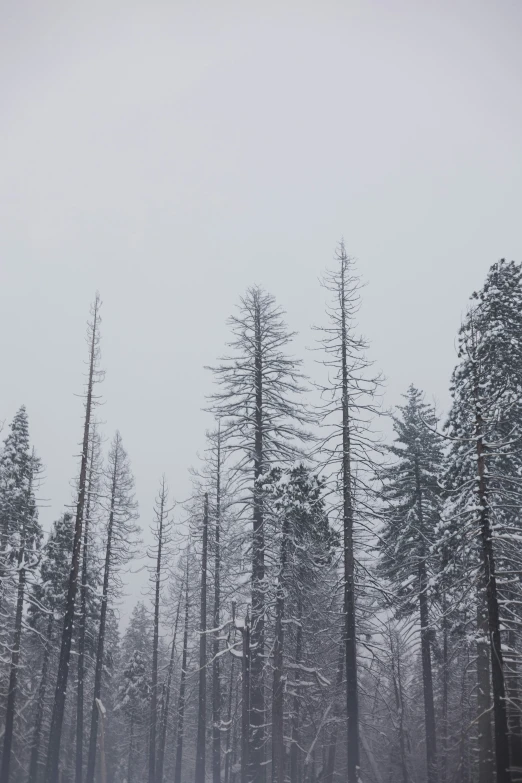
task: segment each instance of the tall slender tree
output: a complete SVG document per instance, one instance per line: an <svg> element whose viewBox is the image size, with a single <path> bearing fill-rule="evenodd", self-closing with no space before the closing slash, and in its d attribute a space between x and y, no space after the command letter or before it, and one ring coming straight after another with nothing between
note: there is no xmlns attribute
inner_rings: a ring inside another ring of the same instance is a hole
<svg viewBox="0 0 522 783"><path fill-rule="evenodd" d="M83 530L82 563L80 594L80 606L78 616L78 652L77 675L77 708L76 733L75 783L82 783L83 775L84 710L85 647L86 643L87 615L88 608L90 541L92 534L90 529L98 500L101 471L101 440L94 421L93 423L91 438L87 482L86 501Z"/></svg>
<svg viewBox="0 0 522 783"><path fill-rule="evenodd" d="M443 462L442 441L436 432L437 418L432 407L424 403L422 393L412 385L405 396L406 404L398 408L399 414L393 417L396 442L389 449L395 462L383 469L384 526L380 537L381 559L380 564L381 572L391 583L398 600L396 610L402 617L418 612L420 627L427 775L428 783L436 783L438 778L434 693L431 642L433 624L430 615L430 603L434 600L428 586L435 576L437 565L434 560L433 549L442 512L442 494L439 481Z"/></svg>
<svg viewBox="0 0 522 783"><path fill-rule="evenodd" d="M123 447L120 433L116 432L110 449L105 480L105 496L107 500L107 522L103 579L99 628L96 655L94 685L86 777L86 783L94 783L98 735L99 713L98 702L101 698L102 682L105 648L107 615L109 606L109 598L117 593L119 586L119 569L128 562L136 548L138 529L135 523L137 515L137 507L134 497L134 480L131 472L127 455Z"/></svg>
<svg viewBox="0 0 522 783"><path fill-rule="evenodd" d="M321 407L322 423L328 433L321 439L319 452L326 466L333 468L338 479L344 545L345 667L346 672L347 752L347 783L356 783L359 775L360 754L359 741L359 703L357 665L356 609L354 530L355 526L355 497L365 474L373 466L372 451L376 447L370 436L369 419L376 411L374 399L380 378L368 376L370 364L365 355L367 342L356 334L356 319L360 306L360 281L353 261L347 254L342 240L336 253L336 267L324 275L323 286L332 298L327 307L328 325L319 329L321 336L320 343L326 355L324 362L329 371L329 381L322 389L324 403Z"/></svg>
<svg viewBox="0 0 522 783"><path fill-rule="evenodd" d="M155 551L151 554L154 558L155 564L150 576L152 584L154 597L154 610L152 652L151 692L150 711L149 764L148 771L148 777L149 783L155 783L156 772L158 702L158 659L160 615L160 606L162 579L162 570L165 565L166 548L170 542L171 523L169 517L170 510L168 506L168 490L165 475L161 480L159 492L155 507L155 519L153 534L156 541Z"/></svg>
<svg viewBox="0 0 522 783"><path fill-rule="evenodd" d="M99 368L100 316L101 301L97 292L91 311L91 320L88 324L87 337L89 351L85 401L85 413L77 497L72 555L61 641L59 662L51 722L45 777L45 783L57 783L62 732L68 681L75 609L81 553L82 532L87 485L87 472L93 407L95 403L95 384L102 379L103 374Z"/></svg>
<svg viewBox="0 0 522 783"><path fill-rule="evenodd" d="M199 651L199 678L198 701L198 716L196 752L195 783L205 783L206 755L206 731L207 709L207 607L208 553L209 509L208 493L205 492L202 525L201 583L200 588L200 628Z"/></svg>
<svg viewBox="0 0 522 783"><path fill-rule="evenodd" d="M17 578L15 620L11 654L8 690L6 704L6 714L2 760L0 768L0 783L8 783L13 740L16 704L19 688L19 672L21 651L23 615L28 571L34 570L37 562L37 552L42 534L40 528L33 489L35 479L39 466L33 450L32 454L20 455L19 466L24 475L20 475L16 483L19 496L11 508L11 524L17 528L15 536L11 542L14 552ZM27 418L23 408L17 421L27 429Z"/></svg>
<svg viewBox="0 0 522 783"><path fill-rule="evenodd" d="M190 611L189 594L189 553L187 552L185 583L185 601L184 624L182 662L181 669L177 711L177 729L174 780L174 783L181 783L184 731L186 682L187 678L188 644Z"/></svg>
<svg viewBox="0 0 522 783"><path fill-rule="evenodd" d="M224 449L237 455L237 468L243 475L253 519L252 546L252 595L250 689L250 777L257 783L263 783L265 776L265 708L264 691L265 613L264 587L265 573L265 550L263 509L258 480L274 461L293 461L300 452L300 446L308 437L302 426L310 422L310 416L300 397L304 389L300 363L286 353L294 335L287 330L282 309L276 305L274 297L258 286L249 289L241 300L238 313L229 319L232 335L229 352L213 370L218 389L211 397L212 409L222 423L221 435Z"/></svg>

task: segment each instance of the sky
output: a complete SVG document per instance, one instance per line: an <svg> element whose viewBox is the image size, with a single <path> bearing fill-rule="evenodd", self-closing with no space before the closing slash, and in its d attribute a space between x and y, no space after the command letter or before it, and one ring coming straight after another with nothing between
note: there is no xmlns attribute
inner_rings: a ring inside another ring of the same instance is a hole
<svg viewBox="0 0 522 783"><path fill-rule="evenodd" d="M455 339L470 293L481 286L490 265L502 257L521 261L522 141L522 7L519 2L379 0L245 2L94 0L88 3L22 0L2 5L0 31L0 420L8 422L22 403L27 406L33 442L45 466L41 514L46 529L70 501L81 434L85 323L96 288L102 296L103 431L108 441L119 428L133 466L143 528L149 524L160 475L166 473L172 497L181 502L189 493L188 467L195 464L211 419L202 409L213 384L207 366L223 353L228 334L226 322L246 288L257 282L275 295L297 335L294 351L314 374L311 324L323 322L324 296L317 282L342 236L366 283L359 325L370 341L369 355L386 377L384 405L394 406L412 381L447 410L449 377L456 360Z"/></svg>

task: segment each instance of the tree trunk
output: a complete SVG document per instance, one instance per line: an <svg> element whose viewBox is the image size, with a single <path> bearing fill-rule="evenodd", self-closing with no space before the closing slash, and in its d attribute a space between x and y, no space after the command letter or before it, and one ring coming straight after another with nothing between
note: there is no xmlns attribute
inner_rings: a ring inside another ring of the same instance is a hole
<svg viewBox="0 0 522 783"><path fill-rule="evenodd" d="M52 645L52 633L54 618L52 612L49 616L44 646L41 675L36 706L30 759L28 779L28 783L37 783L38 773L38 760L42 730L45 701L50 654Z"/></svg>
<svg viewBox="0 0 522 783"><path fill-rule="evenodd" d="M230 678L228 704L227 717L226 742L225 762L224 779L224 783L230 783L231 750L232 726L232 707L234 679L235 658L232 657L230 672Z"/></svg>
<svg viewBox="0 0 522 783"><path fill-rule="evenodd" d="M163 528L166 496L165 479L163 479L161 487L159 500L160 504L158 522L158 544L154 586L155 590L153 637L151 683L150 722L148 779L148 783L155 783L156 761L157 708L158 666L159 622L161 575L163 539Z"/></svg>
<svg viewBox="0 0 522 783"><path fill-rule="evenodd" d="M484 424L479 404L478 385L475 389L476 409L476 440L478 483L478 495L480 511L480 525L483 571L483 583L486 589L486 598L490 647L494 719L494 731L497 783L510 783L509 739L505 693L503 658L501 644L500 619L496 575L489 507L485 456L486 448L483 440Z"/></svg>
<svg viewBox="0 0 522 783"><path fill-rule="evenodd" d="M300 669L296 669L294 683L295 695L293 701L292 725L290 757L290 783L299 783L299 757L300 735L300 710L299 685L301 677ZM296 642L295 663L299 666L302 654L302 603L299 597L297 616L298 622L296 634Z"/></svg>
<svg viewBox="0 0 522 783"><path fill-rule="evenodd" d="M334 722L329 744L324 783L333 783L334 776L339 722L341 711L341 705L339 699L342 687L345 652L345 641L344 637L345 625L345 618L343 615L342 631L339 649L333 713Z"/></svg>
<svg viewBox="0 0 522 783"><path fill-rule="evenodd" d="M206 751L206 738L207 672L206 668L207 662L207 585L208 541L208 494L205 494L202 539L201 583L200 602L200 631L199 654L199 683L198 706L198 720L195 775L195 783L205 783Z"/></svg>
<svg viewBox="0 0 522 783"><path fill-rule="evenodd" d="M91 329L89 368L79 483L75 522L71 568L68 583L57 677L51 722L45 777L45 783L56 783L58 776L59 759L68 679L77 587L79 570L83 520L86 490L87 464L93 400L93 391L98 334L100 300L96 295L93 311L93 321Z"/></svg>
<svg viewBox="0 0 522 783"><path fill-rule="evenodd" d="M163 707L161 716L160 733L156 771L156 783L163 783L164 763L168 722L170 701L171 688L174 665L175 648L177 633L181 604L182 591L181 589L177 607L174 631L166 683Z"/></svg>
<svg viewBox="0 0 522 783"><path fill-rule="evenodd" d="M506 659L506 670L508 674L506 681L506 687L508 699L508 715L511 757L511 765L512 783L521 783L522 779L522 729L521 720L522 704L520 694L520 686L517 662L517 641L515 629L509 629L508 634L509 659Z"/></svg>
<svg viewBox="0 0 522 783"><path fill-rule="evenodd" d="M477 592L477 705L478 717L477 721L478 737L478 783L490 783L494 777L494 759L492 737L492 720L491 687L489 655L487 610L485 604L485 591L480 589Z"/></svg>
<svg viewBox="0 0 522 783"><path fill-rule="evenodd" d="M247 612L244 628L242 628L242 696L241 733L241 783L250 783L251 778L250 771L250 761L249 757L250 747L250 725L251 703L250 705L251 691L250 679L251 677L251 646L250 623Z"/></svg>
<svg viewBox="0 0 522 783"><path fill-rule="evenodd" d="M2 761L0 769L0 783L9 783L9 771L12 748L16 700L18 688L18 671L20 656L24 598L26 578L26 571L24 567L28 509L25 509L17 560L18 579L14 634L11 657L9 684L7 699ZM32 482L29 483L28 502L30 497Z"/></svg>
<svg viewBox="0 0 522 783"><path fill-rule="evenodd" d="M128 766L127 769L127 783L132 783L133 772L134 738L134 710L132 710L130 719L129 736Z"/></svg>
<svg viewBox="0 0 522 783"><path fill-rule="evenodd" d="M255 418L253 514L252 565L252 618L250 648L250 724L251 730L249 754L250 774L253 783L264 783L266 776L264 761L264 733L265 713L263 683L264 655L264 582L265 574L263 509L261 492L258 482L264 470L263 415L263 370L261 316L259 304L257 304L255 315Z"/></svg>
<svg viewBox="0 0 522 783"><path fill-rule="evenodd" d="M288 540L290 532L290 522L289 515L285 514L283 520L279 570L275 606L275 622L273 656L272 720L272 783L284 783L285 765L284 742L284 697L283 674L284 632L283 624L285 603L285 587Z"/></svg>
<svg viewBox="0 0 522 783"><path fill-rule="evenodd" d="M174 783L181 783L181 778L183 745L184 717L187 667L188 645L189 617L189 605L188 588L189 574L188 555L187 557L186 585L185 602L184 637L183 642L182 662L177 715L177 734Z"/></svg>
<svg viewBox="0 0 522 783"><path fill-rule="evenodd" d="M213 783L221 783L221 697L219 645L219 631L215 630L213 638L212 661L212 773ZM221 564L220 560L221 494L221 451L220 432L218 428L217 450L216 497L216 510L214 568L214 606L213 621L214 629L219 629L220 621L220 574Z"/></svg>
<svg viewBox="0 0 522 783"><path fill-rule="evenodd" d="M76 733L76 752L75 783L82 783L83 771L84 710L84 686L85 664L85 643L87 604L87 575L88 540L91 504L91 490L93 478L95 453L93 442L91 449L88 484L89 488L87 494L83 536L82 571L80 594L80 611L78 621L78 658L77 681L77 710Z"/></svg>
<svg viewBox="0 0 522 783"><path fill-rule="evenodd" d="M343 529L344 539L344 595L345 617L345 655L346 677L347 731L347 783L357 783L359 768L359 717L357 671L357 655L354 576L355 569L353 535L353 517L351 463L351 427L349 407L348 360L345 296L345 276L343 267L341 298L342 306L341 317L342 427L343 452L342 461Z"/></svg>
<svg viewBox="0 0 522 783"><path fill-rule="evenodd" d="M101 697L105 637L109 584L111 564L114 518L114 512L116 500L116 493L118 458L116 453L112 478L109 520L107 530L107 538L101 603L100 620L95 667L94 689L91 716L91 722L86 777L86 783L94 783L98 734L99 712L97 702Z"/></svg>
<svg viewBox="0 0 522 783"><path fill-rule="evenodd" d="M429 609L427 592L428 586L426 563L426 555L423 544L419 554L418 571L419 608L421 635L421 652L426 744L427 783L438 783L436 736L436 729L431 655ZM415 473L418 523L421 538L424 534L424 521L423 498L418 457L415 456Z"/></svg>

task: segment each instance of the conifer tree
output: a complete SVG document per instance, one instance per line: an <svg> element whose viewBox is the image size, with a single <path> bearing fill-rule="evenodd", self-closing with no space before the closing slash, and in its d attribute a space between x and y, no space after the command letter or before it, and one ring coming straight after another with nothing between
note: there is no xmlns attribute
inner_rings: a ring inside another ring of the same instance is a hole
<svg viewBox="0 0 522 783"><path fill-rule="evenodd" d="M483 625L489 647L494 724L494 740L497 783L507 783L511 780L510 754L514 749L510 736L506 703L506 670L502 640L503 611L509 610L511 590L518 589L511 577L517 560L515 542L520 526L515 509L520 500L520 451L517 445L521 439L522 387L522 270L519 264L502 260L492 266L482 290L473 295L471 306L459 333L459 362L452 376L452 404L447 427L451 448L448 482L454 498L452 508L462 549L468 542L481 542L470 548L476 558L471 568L481 567L477 583L479 626ZM498 579L499 563L508 580ZM515 617L511 612L505 618L510 626ZM500 593L507 589L505 605Z"/></svg>
<svg viewBox="0 0 522 783"><path fill-rule="evenodd" d="M332 298L327 307L328 325L317 330L323 335L319 341L327 358L322 362L329 370L329 382L322 387L321 421L325 435L321 437L318 451L325 468L333 471L337 478L343 531L344 565L345 649L347 736L347 783L357 783L360 763L359 727L359 704L357 662L356 609L354 532L356 528L355 503L357 492L366 492L363 476L374 467L373 454L375 446L370 434L369 419L376 412L374 398L380 379L368 376L370 364L365 355L367 344L357 333L356 317L360 307L360 281L357 275L354 262L347 254L342 240L336 253L336 267L324 275L323 286Z"/></svg>
<svg viewBox="0 0 522 783"><path fill-rule="evenodd" d="M137 538L138 529L135 523L137 515L137 508L134 496L134 482L127 455L123 447L120 433L116 432L110 449L105 480L105 489L107 521L105 549L105 558L102 589L100 619L96 655L94 687L91 715L91 723L86 778L86 783L93 783L94 779L98 736L99 711L97 701L101 699L102 678L104 661L106 624L110 597L116 596L120 585L119 571L130 559L138 543Z"/></svg>
<svg viewBox="0 0 522 783"><path fill-rule="evenodd" d="M99 368L100 314L101 301L97 292L91 311L92 320L88 324L87 336L88 350L88 369L86 387L84 424L80 465L71 566L68 584L57 677L52 714L45 777L45 783L57 783L61 741L68 681L76 598L80 568L82 534L87 484L88 457L93 407L95 403L94 387L96 382L100 381L103 376Z"/></svg>
<svg viewBox="0 0 522 783"><path fill-rule="evenodd" d="M165 476L163 475L155 508L155 526L153 530L153 534L157 544L155 551L151 555L156 562L150 576L154 593L154 612L152 650L150 721L149 758L149 770L148 775L149 783L155 783L156 777L157 726L158 710L158 656L160 613L160 603L162 580L162 570L165 566L166 549L171 541L171 522L169 518L168 493Z"/></svg>
<svg viewBox="0 0 522 783"><path fill-rule="evenodd" d="M439 482L443 460L442 441L436 433L437 419L432 407L424 403L422 393L412 385L405 396L407 404L399 407L399 415L393 417L395 443L388 448L395 462L382 470L384 508L384 525L380 535L381 558L380 571L388 579L399 602L395 608L402 617L418 613L420 624L422 670L426 739L426 759L429 783L436 783L438 777L434 694L432 665L430 604L434 595L429 586L434 582L437 565L432 552L442 511L442 495Z"/></svg>
<svg viewBox="0 0 522 783"><path fill-rule="evenodd" d="M241 299L238 313L229 319L232 335L229 352L213 370L219 389L211 397L212 409L221 422L222 449L237 456L237 468L243 475L253 519L252 548L252 606L250 686L250 777L257 783L264 783L266 768L264 762L265 712L263 680L265 640L264 617L265 546L262 502L258 479L277 461L293 461L300 452L300 444L308 438L302 427L310 421L310 416L300 397L304 389L300 363L286 353L294 335L287 330L282 309L276 305L274 297L257 286L249 289Z"/></svg>
<svg viewBox="0 0 522 783"><path fill-rule="evenodd" d="M18 441L19 446L24 445L23 451L18 451L16 459L10 464L18 464L19 475L11 474L12 483L9 500L4 494L2 501L3 508L8 501L10 517L10 545L14 562L16 566L16 602L14 628L11 650L10 670L6 703L6 715L0 779L1 783L8 783L12 750L16 705L19 688L19 674L21 651L23 614L26 595L27 573L35 569L37 562L37 553L42 535L39 523L34 494L34 486L39 464L33 452L29 453L28 420L23 407L16 416L11 429L11 435L18 429L20 437Z"/></svg>

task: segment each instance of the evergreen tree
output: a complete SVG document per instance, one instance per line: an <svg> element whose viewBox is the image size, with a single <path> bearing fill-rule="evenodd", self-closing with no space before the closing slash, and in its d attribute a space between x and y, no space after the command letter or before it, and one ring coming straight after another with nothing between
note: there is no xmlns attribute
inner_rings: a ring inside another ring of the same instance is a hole
<svg viewBox="0 0 522 783"><path fill-rule="evenodd" d="M86 783L93 783L95 770L99 715L98 702L101 698L102 678L105 649L105 637L107 614L109 606L109 599L117 595L120 585L119 570L130 560L137 545L137 537L138 529L135 523L137 506L134 497L134 482L127 455L123 447L120 433L116 432L110 449L105 480L105 490L107 521L105 544L105 558L102 589L100 619L96 655L94 689L91 713L91 724L86 779Z"/></svg>
<svg viewBox="0 0 522 783"><path fill-rule="evenodd" d="M293 336L285 324L282 309L276 305L274 297L257 286L249 289L241 300L238 313L229 319L233 337L229 345L231 351L213 371L219 389L211 397L212 409L222 424L221 434L224 450L237 454L237 469L243 473L253 517L252 551L252 597L250 726L250 777L258 783L265 780L265 711L263 682L265 638L264 617L265 542L262 498L258 479L277 461L293 461L300 452L300 444L308 437L301 427L310 421L310 417L300 397L304 390L300 363L286 353Z"/></svg>
<svg viewBox="0 0 522 783"><path fill-rule="evenodd" d="M520 523L515 509L520 502L520 457L522 398L522 272L519 264L502 260L492 266L482 291L473 294L471 306L459 333L459 362L452 376L452 406L447 424L448 436L452 439L448 483L453 495L452 518L458 520L453 538L454 545L459 539L462 549L470 542L481 542L468 548L475 556L469 566L478 572L478 633L483 635L490 649L489 660L493 701L494 731L497 783L510 782L510 744L506 697L506 669L501 634L503 620L501 590L506 590L507 623L512 627L518 616L513 611L512 590L518 588L511 576L519 564L516 542ZM508 577L507 581L498 578L499 563ZM488 687L484 678L481 691ZM514 746L518 753L520 741ZM482 667L485 678L489 673Z"/></svg>
<svg viewBox="0 0 522 783"><path fill-rule="evenodd" d="M428 783L436 783L437 776L436 731L431 642L433 624L429 613L437 567L433 550L442 509L442 495L439 481L443 459L442 441L436 433L437 419L434 409L423 402L423 394L411 385L406 396L406 405L399 407L399 415L394 417L395 444L388 448L395 461L383 470L384 525L380 535L381 549L380 571L390 582L398 602L396 609L404 616L418 612L420 624L422 671L425 719Z"/></svg>

